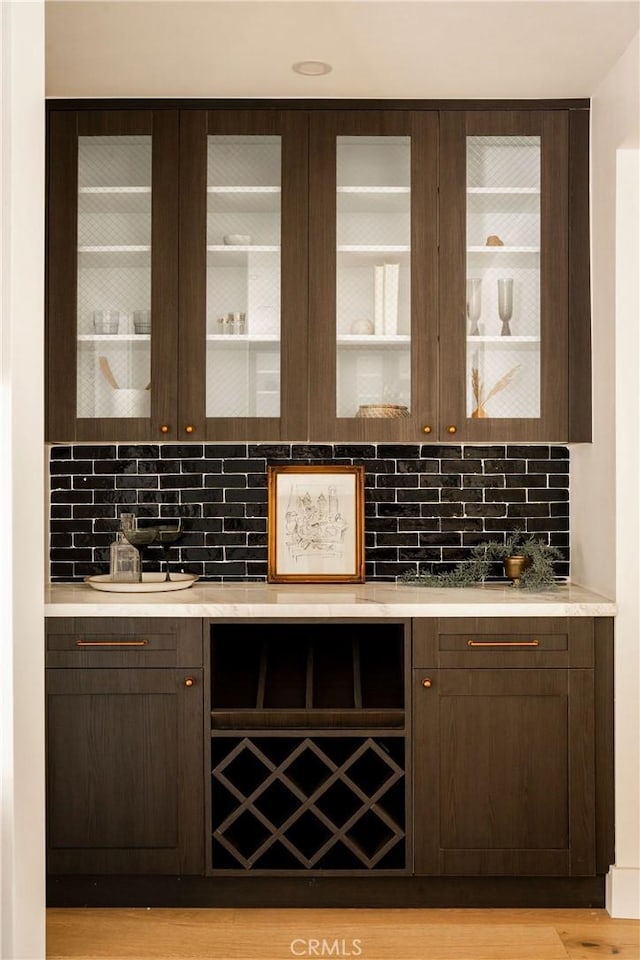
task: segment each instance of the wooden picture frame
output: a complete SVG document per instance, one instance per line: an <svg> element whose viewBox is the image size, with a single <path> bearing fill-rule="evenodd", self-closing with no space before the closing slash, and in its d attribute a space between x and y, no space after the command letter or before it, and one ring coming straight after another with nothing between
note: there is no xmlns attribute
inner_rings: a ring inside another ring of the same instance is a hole
<svg viewBox="0 0 640 960"><path fill-rule="evenodd" d="M268 582L308 583L364 582L364 468L360 466L305 465L299 466L268 467Z"/></svg>

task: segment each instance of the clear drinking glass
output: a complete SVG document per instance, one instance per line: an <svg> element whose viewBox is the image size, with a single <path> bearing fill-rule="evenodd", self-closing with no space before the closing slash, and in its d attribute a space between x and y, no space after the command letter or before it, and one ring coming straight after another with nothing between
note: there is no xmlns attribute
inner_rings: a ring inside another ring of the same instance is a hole
<svg viewBox="0 0 640 960"><path fill-rule="evenodd" d="M118 334L120 323L120 315L119 311L103 310L97 310L93 312L93 326L95 334L100 335L113 335Z"/></svg>
<svg viewBox="0 0 640 960"><path fill-rule="evenodd" d="M478 324L481 314L481 310L482 278L468 278L466 288L467 295L466 304L466 311L469 322L469 336L479 336L480 332Z"/></svg>
<svg viewBox="0 0 640 960"><path fill-rule="evenodd" d="M150 310L133 310L133 317L134 331L136 335L141 335L150 334L151 330L151 317Z"/></svg>
<svg viewBox="0 0 640 960"><path fill-rule="evenodd" d="M500 278L497 280L498 292L498 312L502 325L501 336L510 336L511 332L509 324L513 314L513 278Z"/></svg>

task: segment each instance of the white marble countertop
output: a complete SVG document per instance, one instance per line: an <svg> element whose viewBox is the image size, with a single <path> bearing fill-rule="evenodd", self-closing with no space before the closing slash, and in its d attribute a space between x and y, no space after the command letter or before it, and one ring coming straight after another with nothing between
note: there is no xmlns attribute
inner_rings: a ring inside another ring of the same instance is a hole
<svg viewBox="0 0 640 960"><path fill-rule="evenodd" d="M45 613L47 617L114 617L275 618L311 618L460 617L613 616L617 610L614 602L577 585L563 584L550 592L532 593L515 589L509 585L493 584L469 588L438 588L379 582L366 584L304 584L226 583L197 583L188 589L166 593L110 593L94 591L88 584L57 584L46 586Z"/></svg>

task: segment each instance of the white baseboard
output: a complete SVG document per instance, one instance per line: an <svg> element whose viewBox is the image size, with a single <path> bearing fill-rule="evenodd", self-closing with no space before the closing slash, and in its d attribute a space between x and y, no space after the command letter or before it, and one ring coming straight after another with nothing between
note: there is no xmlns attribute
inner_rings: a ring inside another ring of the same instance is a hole
<svg viewBox="0 0 640 960"><path fill-rule="evenodd" d="M640 868L623 868L611 866L606 879L606 909L612 918L640 920Z"/></svg>

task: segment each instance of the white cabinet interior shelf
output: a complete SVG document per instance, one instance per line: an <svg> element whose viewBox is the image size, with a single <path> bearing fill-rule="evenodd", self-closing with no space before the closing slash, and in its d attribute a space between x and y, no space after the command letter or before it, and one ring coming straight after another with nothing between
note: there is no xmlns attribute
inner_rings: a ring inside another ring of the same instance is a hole
<svg viewBox="0 0 640 960"><path fill-rule="evenodd" d="M470 343L489 343L508 347L514 343L540 343L540 337L536 336L521 336L515 335L503 336L499 335L493 336L473 336L469 335L466 340Z"/></svg>
<svg viewBox="0 0 640 960"><path fill-rule="evenodd" d="M280 247L276 245L251 245L229 244L216 244L207 246L207 252L234 254L232 253L247 253L251 252L268 253L278 252Z"/></svg>
<svg viewBox="0 0 640 960"><path fill-rule="evenodd" d="M208 334L206 338L208 342L215 342L227 347L241 346L242 344L255 345L279 343L281 338L275 334L260 334L256 335L246 334Z"/></svg>
<svg viewBox="0 0 640 960"><path fill-rule="evenodd" d="M78 247L79 254L94 253L138 253L151 251L151 245L94 245L90 246L82 246Z"/></svg>
<svg viewBox="0 0 640 960"><path fill-rule="evenodd" d="M511 246L505 245L501 246L484 245L480 246L471 246L467 247L467 252L477 254L497 254L501 255L514 253L527 254L535 254L540 253L540 247L536 246Z"/></svg>
<svg viewBox="0 0 640 960"><path fill-rule="evenodd" d="M537 188L521 187L472 187L467 189L467 195L532 195L539 196L541 191Z"/></svg>
<svg viewBox="0 0 640 960"><path fill-rule="evenodd" d="M382 346L399 347L408 346L411 338L407 335L339 335L337 339L338 346L343 347L364 347L378 348Z"/></svg>
<svg viewBox="0 0 640 960"><path fill-rule="evenodd" d="M150 341L150 334L80 334L77 339L81 342L134 342L138 342Z"/></svg>
<svg viewBox="0 0 640 960"><path fill-rule="evenodd" d="M130 187L106 186L104 187L81 187L78 192L78 206L80 214L148 214L151 191L151 186L136 186Z"/></svg>

